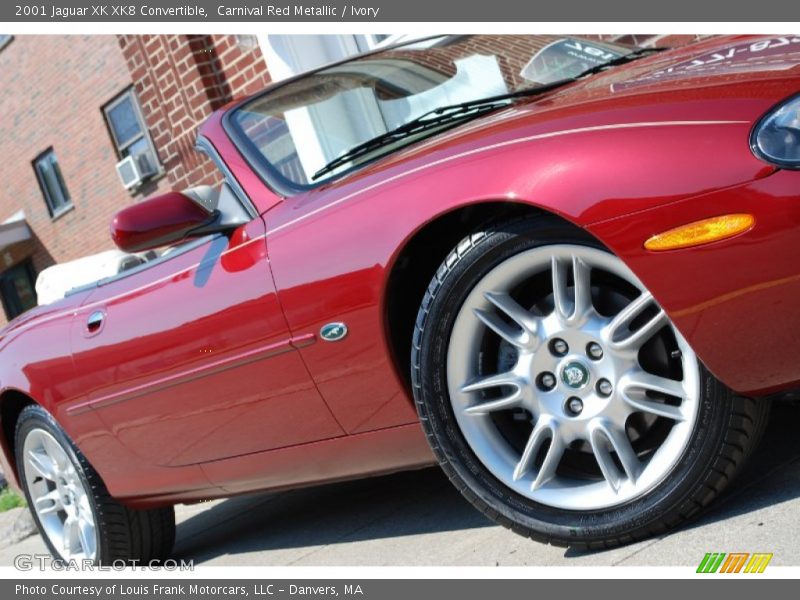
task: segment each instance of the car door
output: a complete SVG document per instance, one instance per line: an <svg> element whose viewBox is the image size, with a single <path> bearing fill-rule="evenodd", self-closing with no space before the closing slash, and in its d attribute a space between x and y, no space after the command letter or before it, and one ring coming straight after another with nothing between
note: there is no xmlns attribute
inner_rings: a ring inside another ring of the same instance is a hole
<svg viewBox="0 0 800 600"><path fill-rule="evenodd" d="M70 333L77 379L87 393L85 409L95 410L112 434L133 452L155 464L173 466L200 463L339 436L343 433L314 385L296 349L308 340L292 338L277 299L269 265L263 219L257 218L230 236L218 235L186 244L153 264L99 286L76 313Z"/></svg>

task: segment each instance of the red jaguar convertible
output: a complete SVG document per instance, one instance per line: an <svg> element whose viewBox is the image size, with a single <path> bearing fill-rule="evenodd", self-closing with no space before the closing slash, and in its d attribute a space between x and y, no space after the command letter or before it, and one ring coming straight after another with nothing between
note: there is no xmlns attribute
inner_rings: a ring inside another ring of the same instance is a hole
<svg viewBox="0 0 800 600"><path fill-rule="evenodd" d="M121 249L156 256L139 267L70 292L62 301L30 311L0 331L0 413L4 469L22 490L51 552L62 559L151 561L169 555L176 530L172 505L250 492L304 486L438 464L469 501L492 520L538 541L592 549L624 544L674 528L699 513L728 485L758 442L771 401L800 387L800 36L716 38L667 51L636 49L578 37L446 36L389 48L290 79L213 114L199 132L198 147L218 166L221 185L167 194L127 207L112 221L112 236Z"/></svg>

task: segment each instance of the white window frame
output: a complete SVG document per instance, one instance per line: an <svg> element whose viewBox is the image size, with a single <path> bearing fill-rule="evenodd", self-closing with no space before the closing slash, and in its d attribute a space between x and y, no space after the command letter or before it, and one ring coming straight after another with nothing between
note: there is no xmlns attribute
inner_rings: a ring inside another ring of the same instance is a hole
<svg viewBox="0 0 800 600"><path fill-rule="evenodd" d="M147 142L148 149L158 171L151 178L163 173L163 167L161 163L144 118L139 101L134 88L129 87L102 106L103 115L117 156L121 160L131 155L127 153L128 148L143 139ZM119 105L127 99L129 98L140 130L138 134L129 140L123 145L120 144L109 114L111 110Z"/></svg>

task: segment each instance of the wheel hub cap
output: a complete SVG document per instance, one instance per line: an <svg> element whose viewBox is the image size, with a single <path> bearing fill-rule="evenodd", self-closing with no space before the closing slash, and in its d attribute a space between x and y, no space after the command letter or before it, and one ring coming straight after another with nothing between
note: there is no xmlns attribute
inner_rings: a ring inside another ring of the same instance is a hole
<svg viewBox="0 0 800 600"><path fill-rule="evenodd" d="M589 371L584 365L576 361L571 361L562 368L562 380L569 388L578 389L585 387L588 383L590 378Z"/></svg>

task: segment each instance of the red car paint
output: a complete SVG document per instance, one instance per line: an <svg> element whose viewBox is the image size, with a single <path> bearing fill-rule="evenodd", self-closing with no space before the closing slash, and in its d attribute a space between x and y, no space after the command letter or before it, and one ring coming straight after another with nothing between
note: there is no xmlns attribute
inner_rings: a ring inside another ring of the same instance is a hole
<svg viewBox="0 0 800 600"><path fill-rule="evenodd" d="M120 211L114 218L111 225L111 236L117 246L124 251L133 253L160 247L176 242L174 233L201 226L210 220L210 213L201 207L198 203L178 192L171 192L149 199ZM158 215L157 223L154 223L150 215ZM147 211L141 209L146 207Z"/></svg>
<svg viewBox="0 0 800 600"><path fill-rule="evenodd" d="M323 482L421 466L432 462L407 386L390 349L386 321L390 276L405 247L426 225L467 206L493 202L524 204L558 215L593 234L637 272L714 375L740 393L755 394L793 389L800 383L800 302L800 253L795 242L800 213L800 172L778 171L753 157L747 142L753 124L774 105L800 90L800 59L793 43L763 61L735 50L764 42L754 38L717 38L620 67L500 111L411 146L319 188L283 199L269 188L243 158L221 124L225 108L208 119L201 133L261 215L231 235L200 244L166 261L28 313L0 332L0 403L23 394L50 411L100 473L112 495L136 507ZM653 234L698 219L738 211L755 215L755 228L735 238L696 248L650 254L641 244ZM339 343L326 343L317 337L323 324L346 321L350 333ZM11 440L3 430L4 470L13 478ZM87 319L100 313L101 327L88 331Z"/></svg>

